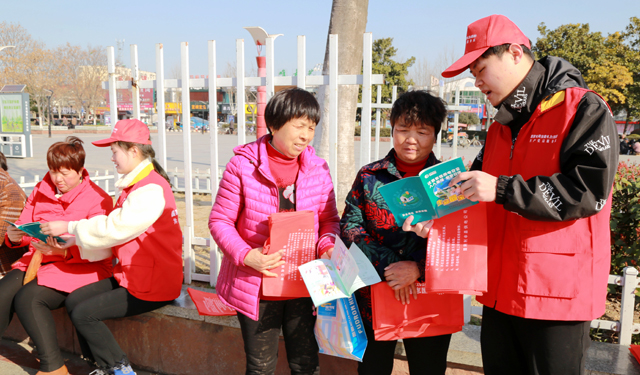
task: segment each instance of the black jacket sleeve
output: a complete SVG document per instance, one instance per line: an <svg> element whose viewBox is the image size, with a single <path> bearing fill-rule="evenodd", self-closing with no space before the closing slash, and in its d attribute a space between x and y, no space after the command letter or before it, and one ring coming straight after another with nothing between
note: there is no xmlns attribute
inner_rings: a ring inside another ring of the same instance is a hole
<svg viewBox="0 0 640 375"><path fill-rule="evenodd" d="M482 169L484 152L485 146L483 145L480 151L477 155L472 164L469 170L472 171L481 171Z"/></svg>
<svg viewBox="0 0 640 375"><path fill-rule="evenodd" d="M506 186L504 204L504 208L531 220L546 221L569 221L594 215L601 210L609 195L618 166L619 147L615 123L607 106L596 94L589 92L584 96L579 104L572 126L562 145L560 157L560 172L550 176L537 176L525 181L520 175L510 176Z"/></svg>

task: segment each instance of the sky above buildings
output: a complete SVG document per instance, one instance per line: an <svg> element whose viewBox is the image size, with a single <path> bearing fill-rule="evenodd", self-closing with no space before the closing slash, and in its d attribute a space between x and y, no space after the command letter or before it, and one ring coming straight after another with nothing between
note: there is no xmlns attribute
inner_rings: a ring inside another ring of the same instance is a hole
<svg viewBox="0 0 640 375"><path fill-rule="evenodd" d="M291 76L296 66L297 35L306 35L308 69L323 62L332 2L328 0L256 1L251 0L203 1L155 1L117 0L98 2L81 0L52 1L48 0L3 1L0 21L20 24L30 32L33 38L43 41L50 49L62 44L116 46L116 40L124 40L122 60L129 67L129 44L138 44L140 69L155 72L155 43L163 43L165 51L165 68L167 72L178 67L180 63L180 42L190 42L190 71L192 75L207 74L207 40L216 40L218 72L222 72L228 63L236 60L236 39L245 39L246 69L255 67L256 50L251 37L243 26L261 26L270 34L285 34L275 41L275 69ZM557 1L494 1L486 2L458 1L398 0L393 1L369 0L367 31L373 33L373 39L391 37L401 59L413 56L436 64L446 55L462 56L467 25L480 18L493 14L504 14L514 21L533 42L540 36L537 27L543 21L550 30L569 23L588 23L592 31L601 31L604 35L625 29L631 16L640 17L640 0L583 1L579 2Z"/></svg>

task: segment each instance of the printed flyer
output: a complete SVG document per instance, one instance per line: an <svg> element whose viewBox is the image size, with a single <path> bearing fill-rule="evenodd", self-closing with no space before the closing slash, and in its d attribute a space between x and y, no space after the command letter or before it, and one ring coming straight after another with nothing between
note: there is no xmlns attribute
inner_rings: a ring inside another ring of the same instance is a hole
<svg viewBox="0 0 640 375"><path fill-rule="evenodd" d="M425 272L425 289L429 292L476 295L481 295L487 291L487 238L486 203L481 203L435 220L428 237L427 254Z"/></svg>
<svg viewBox="0 0 640 375"><path fill-rule="evenodd" d="M264 296L289 297L309 297L307 289L298 269L300 265L316 259L316 236L314 228L314 213L310 211L298 211L294 212L283 212L271 214L269 220L270 236L263 249L264 254L272 254L283 249L285 253L283 258L285 262L282 266L271 270L278 277L270 277L264 276L262 282L262 291Z"/></svg>
<svg viewBox="0 0 640 375"><path fill-rule="evenodd" d="M382 280L371 263L361 250L354 244L348 249L341 239L337 237L331 260L323 259L318 259L304 264L299 267L300 272L315 306L319 306L333 300L350 297L355 291L363 287L377 283Z"/></svg>
<svg viewBox="0 0 640 375"><path fill-rule="evenodd" d="M461 158L456 158L422 170L418 176L404 178L381 187L379 191L395 218L398 226L402 226L407 217L413 215L412 224L433 219L439 218L467 207L478 204L465 198L460 189L460 185L449 186L450 181L456 176L466 170Z"/></svg>

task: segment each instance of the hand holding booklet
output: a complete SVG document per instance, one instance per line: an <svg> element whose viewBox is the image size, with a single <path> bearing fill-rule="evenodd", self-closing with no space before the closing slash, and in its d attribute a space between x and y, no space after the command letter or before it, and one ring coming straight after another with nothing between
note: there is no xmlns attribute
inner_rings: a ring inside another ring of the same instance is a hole
<svg viewBox="0 0 640 375"><path fill-rule="evenodd" d="M342 298L347 298L360 288L380 282L381 278L369 260L355 243L349 248L337 237L331 260L319 259L306 263L298 267L315 306L319 306L327 302Z"/></svg>
<svg viewBox="0 0 640 375"><path fill-rule="evenodd" d="M9 221L6 220L4 221L21 231L25 233L29 236L40 240L46 243L48 235L43 234L40 229L41 222L26 223L21 225L17 225ZM53 237L56 239L58 243L62 244L66 242L65 240L58 236Z"/></svg>
<svg viewBox="0 0 640 375"><path fill-rule="evenodd" d="M461 158L457 158L431 166L421 171L418 176L403 178L380 187L379 191L396 219L396 223L400 228L409 216L413 215L412 226L419 222L439 218L467 207L478 204L465 198L460 189L459 184L450 187L449 183L456 176L466 170Z"/></svg>

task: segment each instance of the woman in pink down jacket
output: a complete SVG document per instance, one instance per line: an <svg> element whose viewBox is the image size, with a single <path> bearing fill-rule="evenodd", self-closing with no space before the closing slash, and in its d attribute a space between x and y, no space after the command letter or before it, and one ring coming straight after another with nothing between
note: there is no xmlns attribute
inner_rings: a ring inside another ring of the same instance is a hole
<svg viewBox="0 0 640 375"><path fill-rule="evenodd" d="M314 212L318 257L332 250L339 225L334 193L328 167L324 160L316 156L309 144L313 139L315 128L320 116L319 106L312 94L300 89L279 91L267 104L265 118L270 133L254 142L236 147L232 158L226 167L209 221L209 230L224 254L216 291L223 302L237 310L242 331L247 362L246 374L273 374L276 368L279 333L283 331L289 364L292 374L313 374L318 369L318 350L313 331L315 320L312 301L309 297L292 299L265 297L260 294L262 277L274 276L269 270L284 263L281 252L270 255L262 255L262 247L269 235L268 216L274 212L310 210Z"/></svg>

